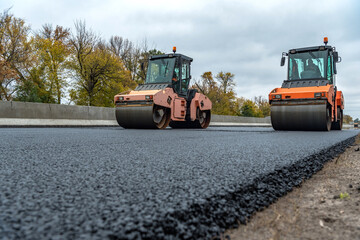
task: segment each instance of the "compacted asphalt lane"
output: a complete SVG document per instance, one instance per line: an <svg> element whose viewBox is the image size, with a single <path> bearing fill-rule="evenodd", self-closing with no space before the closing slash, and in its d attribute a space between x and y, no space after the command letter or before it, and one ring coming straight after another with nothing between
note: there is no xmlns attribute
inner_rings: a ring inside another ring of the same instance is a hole
<svg viewBox="0 0 360 240"><path fill-rule="evenodd" d="M0 239L175 239L205 239L217 236L227 228L236 226L238 221L243 222L253 212L266 206L321 168L322 164L351 144L358 131L351 130L324 132L276 132L269 128L212 127L205 130L127 130L120 128L0 128Z"/></svg>

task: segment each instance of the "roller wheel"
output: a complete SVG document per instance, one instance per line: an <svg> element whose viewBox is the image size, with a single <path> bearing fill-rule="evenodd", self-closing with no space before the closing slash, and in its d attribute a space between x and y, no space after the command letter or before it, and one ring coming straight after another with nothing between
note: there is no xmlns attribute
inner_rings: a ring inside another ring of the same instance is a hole
<svg viewBox="0 0 360 240"><path fill-rule="evenodd" d="M337 111L337 119L338 119L337 121L332 123L331 129L334 130L342 130L343 122L343 112L338 106Z"/></svg>
<svg viewBox="0 0 360 240"><path fill-rule="evenodd" d="M158 106L154 106L153 113L153 120L155 124L158 129L164 129L169 125L171 118L170 112L169 109L162 107Z"/></svg>
<svg viewBox="0 0 360 240"><path fill-rule="evenodd" d="M199 128L201 128L205 129L209 126L211 118L211 114L210 110L201 111L198 107L197 112L197 118L196 122L197 122Z"/></svg>

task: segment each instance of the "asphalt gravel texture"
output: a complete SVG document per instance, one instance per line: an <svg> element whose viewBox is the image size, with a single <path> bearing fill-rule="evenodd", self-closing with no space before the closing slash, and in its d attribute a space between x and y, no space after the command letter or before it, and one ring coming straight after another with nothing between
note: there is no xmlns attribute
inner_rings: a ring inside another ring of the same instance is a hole
<svg viewBox="0 0 360 240"><path fill-rule="evenodd" d="M0 128L0 239L210 239L219 235L227 228L236 227L239 222L244 223L250 215L268 205L323 167L324 163L341 152L352 143L359 132L354 130L323 132L276 132L269 128L219 128L213 127L206 130L126 130L119 128Z"/></svg>

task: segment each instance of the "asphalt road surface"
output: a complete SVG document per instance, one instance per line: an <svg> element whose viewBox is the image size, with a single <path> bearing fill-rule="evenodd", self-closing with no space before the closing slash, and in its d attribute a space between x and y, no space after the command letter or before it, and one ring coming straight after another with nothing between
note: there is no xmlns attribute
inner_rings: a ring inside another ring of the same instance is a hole
<svg viewBox="0 0 360 240"><path fill-rule="evenodd" d="M252 213L269 204L321 168L323 163L346 148L359 132L354 130L323 132L276 132L269 128L209 128L205 130L126 130L120 128L0 128L0 239L194 239L207 239L220 234L226 229L244 221Z"/></svg>

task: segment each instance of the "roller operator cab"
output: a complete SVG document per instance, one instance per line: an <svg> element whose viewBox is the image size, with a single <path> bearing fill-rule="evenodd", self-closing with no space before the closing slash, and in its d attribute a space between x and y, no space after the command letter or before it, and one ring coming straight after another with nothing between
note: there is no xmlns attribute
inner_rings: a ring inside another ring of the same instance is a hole
<svg viewBox="0 0 360 240"><path fill-rule="evenodd" d="M193 59L184 55L176 53L176 49L174 46L173 53L162 55L157 55L151 56L148 62L148 66L145 83L137 86L135 90L122 93L115 96L114 100L116 107L116 118L120 126L127 128L153 128L164 129L169 125L173 128L207 128L210 122L212 103L205 95L198 93L196 89L189 89L189 85L191 77L190 72L190 67Z"/></svg>
<svg viewBox="0 0 360 240"><path fill-rule="evenodd" d="M288 69L287 80L285 80L280 88L276 88L269 93L269 102L271 106L271 121L272 125L275 130L302 130L319 131L342 130L343 118L344 100L342 92L337 90L336 84L336 79L337 69L336 64L342 61L335 48L327 45L328 40L324 37L324 45L320 46L295 49L291 49L286 53L282 53L281 66L285 65L286 57Z"/></svg>

